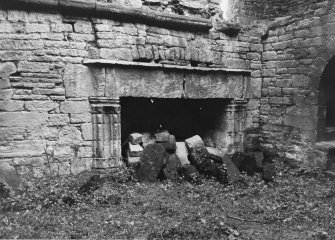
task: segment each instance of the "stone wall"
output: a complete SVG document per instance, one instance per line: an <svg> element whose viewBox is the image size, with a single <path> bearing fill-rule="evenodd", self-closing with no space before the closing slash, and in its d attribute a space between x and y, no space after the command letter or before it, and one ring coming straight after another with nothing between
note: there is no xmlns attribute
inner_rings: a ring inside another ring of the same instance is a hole
<svg viewBox="0 0 335 240"><path fill-rule="evenodd" d="M248 31L242 29L238 34L230 35L212 30L192 28L182 30L176 25L175 29L162 27L162 24L139 23L125 18L121 20L114 16L97 18L94 14L82 14L78 11L63 11L64 5L62 9L51 7L47 10L33 7L29 10L14 5L2 7L0 11L0 66L1 72L0 81L0 162L8 162L15 167L19 175L39 177L45 174L63 174L76 173L91 168L93 155L92 128L92 108L89 102L89 96L99 96L99 88L95 85L102 73L91 68L83 63L85 59L99 59L135 62L147 62L180 66L187 66L255 70L248 86L248 100L245 114L246 142L251 147L258 139L261 78L260 62L262 47L259 36L251 37ZM117 11L127 11L119 7ZM163 18L157 13L157 18ZM168 19L174 19L169 14Z"/></svg>
<svg viewBox="0 0 335 240"><path fill-rule="evenodd" d="M262 130L262 141L264 146L275 149L288 159L314 165L324 165L325 158L317 149L316 140L318 116L319 84L323 70L328 62L335 54L335 14L335 1L312 1L306 1L301 7L308 10L284 17L279 18L269 24L270 28L268 35L262 42L263 47L262 60L263 64L261 73L262 79L262 89L260 115ZM293 6L300 1L293 1Z"/></svg>

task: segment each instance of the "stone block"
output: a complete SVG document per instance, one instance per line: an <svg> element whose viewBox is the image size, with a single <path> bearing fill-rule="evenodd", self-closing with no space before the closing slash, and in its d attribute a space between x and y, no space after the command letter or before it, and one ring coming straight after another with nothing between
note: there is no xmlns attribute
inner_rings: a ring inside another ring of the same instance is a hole
<svg viewBox="0 0 335 240"><path fill-rule="evenodd" d="M154 144L156 141L154 136L150 133L143 133L142 136L142 145L144 148L150 144Z"/></svg>
<svg viewBox="0 0 335 240"><path fill-rule="evenodd" d="M168 142L169 142L170 138L170 135L168 131L166 130L162 131L161 131L157 133L155 133L155 138L157 143Z"/></svg>
<svg viewBox="0 0 335 240"><path fill-rule="evenodd" d="M29 101L25 102L25 109L28 111L44 112L48 112L54 110L58 110L59 108L58 104L56 102L50 101Z"/></svg>
<svg viewBox="0 0 335 240"><path fill-rule="evenodd" d="M38 62L32 62L20 61L18 65L18 71L23 72L36 72L45 73L49 73L50 71L51 64Z"/></svg>
<svg viewBox="0 0 335 240"><path fill-rule="evenodd" d="M93 128L92 123L84 123L86 124L82 124L81 127L83 138L85 140L93 140Z"/></svg>
<svg viewBox="0 0 335 240"><path fill-rule="evenodd" d="M65 101L60 104L60 111L63 113L86 113L91 111L89 103L86 101Z"/></svg>
<svg viewBox="0 0 335 240"><path fill-rule="evenodd" d="M84 33L88 34L93 32L93 30L91 22L87 21L86 21L79 20L74 23L74 28L75 32L80 33Z"/></svg>
<svg viewBox="0 0 335 240"><path fill-rule="evenodd" d="M61 126L68 125L70 121L69 118L68 114L50 114L48 117L48 126Z"/></svg>
<svg viewBox="0 0 335 240"><path fill-rule="evenodd" d="M49 89L41 88L34 88L33 90L33 94L40 95L65 95L65 89L61 87L56 88Z"/></svg>
<svg viewBox="0 0 335 240"><path fill-rule="evenodd" d="M0 100L10 100L12 98L13 94L13 89L6 89L4 90L0 90Z"/></svg>
<svg viewBox="0 0 335 240"><path fill-rule="evenodd" d="M101 48L99 51L100 57L104 59L117 60L133 61L132 53L130 48L117 48L111 49L105 48Z"/></svg>
<svg viewBox="0 0 335 240"><path fill-rule="evenodd" d="M127 160L128 164L136 164L140 162L140 157L128 157Z"/></svg>
<svg viewBox="0 0 335 240"><path fill-rule="evenodd" d="M90 70L88 67L78 64L69 64L67 65L66 65L64 74L63 78L65 89L65 95L68 97L86 97L94 95L94 79Z"/></svg>
<svg viewBox="0 0 335 240"><path fill-rule="evenodd" d="M0 63L0 78L5 78L5 79L9 77L9 75L10 75L16 72L17 70L16 65L14 63L10 62L3 62L5 63Z"/></svg>
<svg viewBox="0 0 335 240"><path fill-rule="evenodd" d="M7 78L3 79L5 78L0 78L0 90L5 89L7 89L11 87L11 85L9 79L10 78Z"/></svg>
<svg viewBox="0 0 335 240"><path fill-rule="evenodd" d="M139 144L135 145L134 145L130 143L128 143L127 150L127 155L130 157L140 157L142 155L143 149Z"/></svg>
<svg viewBox="0 0 335 240"><path fill-rule="evenodd" d="M176 142L176 154L179 159L181 166L185 165L189 165L190 163L188 159L188 153L185 142Z"/></svg>
<svg viewBox="0 0 335 240"><path fill-rule="evenodd" d="M76 175L77 174L81 173L79 172L87 171L91 170L92 166L92 159L90 158L74 158L71 162L71 173Z"/></svg>
<svg viewBox="0 0 335 240"><path fill-rule="evenodd" d="M9 197L19 186L20 185L20 181L17 175L16 171L14 167L9 165L10 164L6 162L2 162L1 164L0 162L0 199L5 197Z"/></svg>
<svg viewBox="0 0 335 240"><path fill-rule="evenodd" d="M30 23L29 22L26 26L26 29L27 33L45 33L50 32L50 25L48 24L31 23Z"/></svg>
<svg viewBox="0 0 335 240"><path fill-rule="evenodd" d="M23 111L24 109L24 102L22 101L0 101L0 111L10 112Z"/></svg>
<svg viewBox="0 0 335 240"><path fill-rule="evenodd" d="M185 143L188 149L192 150L195 149L204 148L205 146L204 142L203 141L199 135L196 135L192 137L185 140Z"/></svg>
<svg viewBox="0 0 335 240"><path fill-rule="evenodd" d="M142 134L138 133L133 133L131 134L130 134L128 138L129 142L133 145L137 145L142 143Z"/></svg>
<svg viewBox="0 0 335 240"><path fill-rule="evenodd" d="M46 144L46 140L28 140L24 141L11 141L11 142L4 145L0 144L0 158L24 157L36 157L40 156L44 153Z"/></svg>
<svg viewBox="0 0 335 240"><path fill-rule="evenodd" d="M70 117L70 122L73 123L87 123L92 122L92 117L91 113L80 113L78 114L71 114Z"/></svg>
<svg viewBox="0 0 335 240"><path fill-rule="evenodd" d="M39 125L46 124L47 120L47 115L46 113L26 112L0 112L0 126L12 127L15 126L34 126Z"/></svg>

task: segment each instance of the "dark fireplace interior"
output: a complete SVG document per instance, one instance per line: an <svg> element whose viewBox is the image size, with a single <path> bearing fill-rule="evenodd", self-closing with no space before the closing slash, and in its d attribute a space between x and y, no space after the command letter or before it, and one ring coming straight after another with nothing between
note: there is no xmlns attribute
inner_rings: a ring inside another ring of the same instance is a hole
<svg viewBox="0 0 335 240"><path fill-rule="evenodd" d="M120 99L121 101L121 124L122 142L125 141L129 134L136 132L142 133L146 132L155 133L161 130L168 130L170 134L175 135L177 141L183 141L187 138L197 135L203 137L211 131L223 131L225 127L223 123L225 109L231 100L229 99L174 99L152 98L124 97Z"/></svg>

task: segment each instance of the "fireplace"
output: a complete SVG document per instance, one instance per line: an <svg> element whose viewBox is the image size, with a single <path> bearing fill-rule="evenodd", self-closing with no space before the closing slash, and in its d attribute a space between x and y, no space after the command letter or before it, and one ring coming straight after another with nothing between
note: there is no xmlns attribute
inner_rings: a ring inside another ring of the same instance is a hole
<svg viewBox="0 0 335 240"><path fill-rule="evenodd" d="M129 134L136 132L143 133L154 133L161 130L167 130L176 137L177 142L196 135L200 135L208 146L217 148L229 154L244 150L245 111L248 95L250 75L248 71L213 68L166 65L151 63L134 63L111 61L92 60L89 64L95 77L94 90L90 99L92 114L93 144L93 168L110 168L122 164L122 154L121 147L127 138Z"/></svg>

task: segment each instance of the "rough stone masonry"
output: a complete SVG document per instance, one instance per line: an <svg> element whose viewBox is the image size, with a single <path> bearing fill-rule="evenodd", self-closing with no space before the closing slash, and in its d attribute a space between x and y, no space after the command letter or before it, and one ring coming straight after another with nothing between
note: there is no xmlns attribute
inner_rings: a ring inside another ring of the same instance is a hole
<svg viewBox="0 0 335 240"><path fill-rule="evenodd" d="M325 117L324 106L319 103L320 92L319 87L323 71L335 53L335 1L310 0L306 1L262 1L238 0L230 1L224 15L217 0L178 1L132 0L101 1L91 0L8 0L0 3L0 169L10 166L19 176L32 176L73 174L93 168L115 167L121 164L121 121L122 111L120 101L122 97L212 99L221 98L230 100L229 106L218 106L218 111L222 111L222 118L216 143L218 147L233 152L262 147L278 153L283 157L308 165L329 166L329 150L333 147L317 137L319 129L326 129L319 120ZM231 16L227 20L221 16Z"/></svg>

